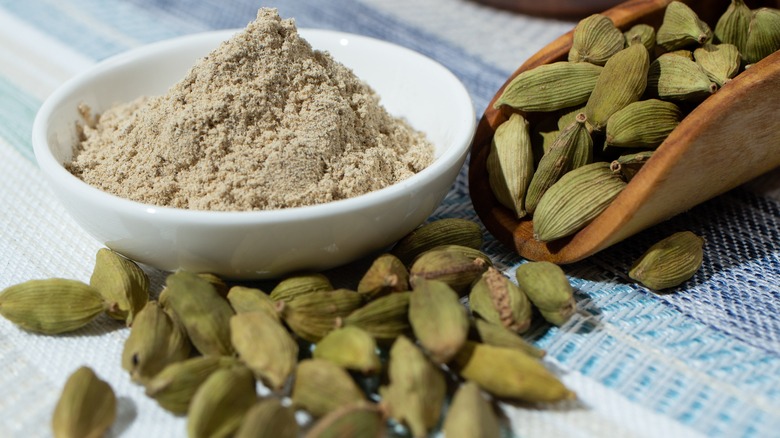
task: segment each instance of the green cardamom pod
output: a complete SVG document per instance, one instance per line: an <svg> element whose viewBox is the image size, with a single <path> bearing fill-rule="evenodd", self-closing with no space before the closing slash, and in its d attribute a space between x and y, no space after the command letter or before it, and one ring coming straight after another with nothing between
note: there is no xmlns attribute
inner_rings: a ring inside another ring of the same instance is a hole
<svg viewBox="0 0 780 438"><path fill-rule="evenodd" d="M547 112L584 104L588 99L603 68L594 64L583 62L572 63L564 61L560 61L535 67L519 74L509 83L494 104L495 110L504 105L526 112Z"/></svg>
<svg viewBox="0 0 780 438"><path fill-rule="evenodd" d="M310 274L299 274L288 277L279 282L272 290L270 294L270 298L275 301L287 301L300 295L304 295L312 292L321 291L330 291L334 289L330 281L325 275L318 273Z"/></svg>
<svg viewBox="0 0 780 438"><path fill-rule="evenodd" d="M539 201L544 194L562 175L571 170L590 163L593 158L593 143L591 135L586 124L586 118L584 113L579 113L571 124L561 130L557 138L546 153L542 157L528 187L525 200L525 208L530 213L534 213Z"/></svg>
<svg viewBox="0 0 780 438"><path fill-rule="evenodd" d="M604 147L642 148L654 149L659 146L679 124L682 117L682 112L676 104L656 99L649 99L631 103L624 108L614 113L608 120L606 128L606 138Z"/></svg>
<svg viewBox="0 0 780 438"><path fill-rule="evenodd" d="M395 292L407 291L410 289L409 280L409 273L403 262L393 254L385 253L375 259L367 271L360 280L356 291L369 299L373 299L382 296Z"/></svg>
<svg viewBox="0 0 780 438"><path fill-rule="evenodd" d="M408 318L408 311L411 292L397 292L376 299L355 310L343 319L343 326L348 327L353 326L359 328L368 333L374 338L381 342L386 341L391 341L401 335L409 334L412 330Z"/></svg>
<svg viewBox="0 0 780 438"><path fill-rule="evenodd" d="M495 396L533 403L542 402L554 402L575 398L575 394L571 391L537 359L517 350L476 343L469 341L458 354L452 364L454 370L463 378L475 383L484 390Z"/></svg>
<svg viewBox="0 0 780 438"><path fill-rule="evenodd" d="M227 356L198 356L170 364L160 372L145 383L145 392L147 396L155 400L163 408L177 415L182 415L187 413L191 400L199 387L212 373L219 369L238 365L237 359Z"/></svg>
<svg viewBox="0 0 780 438"><path fill-rule="evenodd" d="M619 156L617 160L613 160L610 166L611 170L621 174L625 180L630 182L647 161L653 156L654 151L643 151L632 154L627 154Z"/></svg>
<svg viewBox="0 0 780 438"><path fill-rule="evenodd" d="M267 313L277 320L279 320L275 302L266 293L259 289L241 286L232 286L227 294L227 299L235 312L240 313L258 311L263 311Z"/></svg>
<svg viewBox="0 0 780 438"><path fill-rule="evenodd" d="M416 282L410 298L409 309L409 319L415 336L434 362L441 364L448 362L460 348L466 340L469 327L469 321L466 309L460 302L458 294L444 282L433 280L420 280Z"/></svg>
<svg viewBox="0 0 780 438"><path fill-rule="evenodd" d="M216 370L202 383L192 398L187 417L187 432L189 438L204 437L227 437L233 435L239 427L245 414L257 401L255 382L252 372L248 368L239 365Z"/></svg>
<svg viewBox="0 0 780 438"><path fill-rule="evenodd" d="M247 411L241 424L233 438L297 438L299 435L300 428L295 417L295 413L292 408L283 405L279 399L275 398L269 398L260 401L254 405Z"/></svg>
<svg viewBox="0 0 780 438"><path fill-rule="evenodd" d="M597 131L602 131L611 115L631 103L639 100L646 88L648 71L650 63L648 50L642 45L637 44L628 46L612 56L605 65L585 106L585 113L588 123Z"/></svg>
<svg viewBox="0 0 780 438"><path fill-rule="evenodd" d="M461 296L466 295L472 283L491 266L492 262L488 256L479 250L458 245L443 245L421 254L413 263L410 269L410 282L414 288L417 281L421 279L436 280L445 282Z"/></svg>
<svg viewBox="0 0 780 438"><path fill-rule="evenodd" d="M546 242L570 235L575 233L587 225L606 209L625 187L626 183L618 172L613 172L610 168L610 163L602 162L596 162L573 170L567 173L558 181L550 187L542 197L534 213L533 229L535 238L540 241Z"/></svg>
<svg viewBox="0 0 780 438"><path fill-rule="evenodd" d="M573 43L568 55L568 62L587 62L603 66L611 56L624 48L624 39L623 34L614 24L610 18L600 14L593 14L579 21L573 31Z"/></svg>
<svg viewBox="0 0 780 438"><path fill-rule="evenodd" d="M149 301L137 314L124 345L122 355L122 368L129 372L133 381L142 383L153 377L165 368L169 364L186 359L190 355L191 345L184 328L169 316L156 301Z"/></svg>
<svg viewBox="0 0 780 438"><path fill-rule="evenodd" d="M226 298L230 288L225 282L224 280L215 274L211 273L197 273L196 275L202 279L205 280L213 286L217 292L221 297Z"/></svg>
<svg viewBox="0 0 780 438"><path fill-rule="evenodd" d="M338 409L329 413L317 421L306 434L304 438L381 438L385 436L386 423L382 413L375 404L363 403L355 403Z"/></svg>
<svg viewBox="0 0 780 438"><path fill-rule="evenodd" d="M514 213L517 218L525 217L524 200L528 186L534 173L534 158L528 122L519 114L513 113L508 120L499 125L491 142L491 147L486 163L489 184L494 195L499 202Z"/></svg>
<svg viewBox="0 0 780 438"><path fill-rule="evenodd" d="M491 404L483 397L481 389L476 383L468 381L459 387L454 396L447 412L443 427L444 435L448 438L501 438L501 427L497 416Z"/></svg>
<svg viewBox="0 0 780 438"><path fill-rule="evenodd" d="M313 353L313 357L328 360L344 368L366 374L375 374L381 369L381 365L376 340L367 332L355 326L345 326L329 333L317 343Z"/></svg>
<svg viewBox="0 0 780 438"><path fill-rule="evenodd" d="M410 265L417 256L426 251L445 244L455 244L476 249L480 249L483 243L482 231L478 223L471 220L458 218L444 218L429 222L417 228L398 241L391 252L406 265Z"/></svg>
<svg viewBox="0 0 780 438"><path fill-rule="evenodd" d="M366 401L366 397L355 381L345 369L325 359L305 359L300 362L296 370L291 396L294 406L305 410L315 417L321 417L345 405Z"/></svg>
<svg viewBox="0 0 780 438"><path fill-rule="evenodd" d="M499 347L515 349L536 358L543 358L547 353L543 350L538 348L526 341L519 335L515 332L504 327L504 326L486 321L480 318L473 319L473 327L476 340L482 343Z"/></svg>
<svg viewBox="0 0 780 438"><path fill-rule="evenodd" d="M659 290L678 286L692 277L702 264L704 239L689 231L675 233L651 246L633 265L629 272L629 277L654 290Z"/></svg>
<svg viewBox="0 0 780 438"><path fill-rule="evenodd" d="M446 383L444 375L440 369L427 359L423 352L408 338L401 336L396 339L391 348L388 368L389 384L379 388L382 409L392 418L408 427L413 437L426 437L430 431L439 421L446 395Z"/></svg>
<svg viewBox="0 0 780 438"><path fill-rule="evenodd" d="M753 11L749 27L749 31L745 45L743 56L746 62L750 64L756 63L776 51L780 50L780 10L772 8L763 7Z"/></svg>
<svg viewBox="0 0 780 438"><path fill-rule="evenodd" d="M234 351L230 339L230 326L229 321L234 313L228 302L218 294L214 286L206 280L195 274L184 271L180 271L170 275L166 279L166 295L164 304L174 314L176 319L183 325L192 343L201 354L208 355L232 355Z"/></svg>
<svg viewBox="0 0 780 438"><path fill-rule="evenodd" d="M682 2L678 1L673 1L667 5L662 22L657 31L656 40L659 45L668 51L672 51L694 45L701 45L710 40L712 36L712 32L708 25L698 17L698 16L689 6Z"/></svg>
<svg viewBox="0 0 780 438"><path fill-rule="evenodd" d="M125 321L128 326L132 325L134 317L146 304L149 298L149 279L145 272L134 262L107 248L102 248L97 251L95 265L90 280L90 285L98 291L109 306L105 313L115 319Z"/></svg>
<svg viewBox="0 0 780 438"><path fill-rule="evenodd" d="M280 306L281 316L289 328L299 337L313 343L319 342L323 337L333 330L341 326L343 318L363 305L363 296L355 291L343 289L328 291L323 290L296 296Z"/></svg>
<svg viewBox="0 0 780 438"><path fill-rule="evenodd" d="M726 10L719 18L714 29L714 34L718 41L722 43L732 44L737 47L740 53L744 53L748 35L750 22L752 14L750 8L745 4L744 0L731 0L730 4Z"/></svg>
<svg viewBox="0 0 780 438"><path fill-rule="evenodd" d="M647 24L641 23L632 26L628 31L624 32L625 45L628 46L634 41L638 41L640 43L647 49L650 54L654 53L656 46L656 32L655 28Z"/></svg>
<svg viewBox="0 0 780 438"><path fill-rule="evenodd" d="M689 58L672 54L664 54L652 61L648 74L648 94L664 100L685 101L699 102L717 91L717 84L711 81L706 72L696 62Z"/></svg>
<svg viewBox="0 0 780 438"><path fill-rule="evenodd" d="M573 289L563 270L556 264L544 261L524 263L517 268L515 274L519 286L533 304L537 307L544 319L553 324L559 326L566 322L576 311L576 305L573 295Z"/></svg>
<svg viewBox="0 0 780 438"><path fill-rule="evenodd" d="M82 282L68 279L53 278L41 280L31 280L18 284L10 286L0 292L0 315L22 328L34 332L46 334L58 334L76 330L86 325L103 312L108 306L103 300L99 292L94 288Z"/></svg>
<svg viewBox="0 0 780 438"><path fill-rule="evenodd" d="M99 437L104 436L115 420L117 415L117 401L113 390L109 384L99 378L90 367L82 366L69 376L64 386L53 413L52 420L52 433L55 438L70 438Z"/></svg>
<svg viewBox="0 0 780 438"><path fill-rule="evenodd" d="M274 391L281 391L294 369L297 362L299 348L297 343L282 324L276 319L263 311L238 313L230 318L230 329L231 341L241 361L254 373L255 377Z"/></svg>
<svg viewBox="0 0 780 438"><path fill-rule="evenodd" d="M711 81L715 82L720 87L737 75L741 65L741 56L739 51L735 45L723 43L724 44L705 44L702 48L697 48L694 52L694 56L696 63L700 65Z"/></svg>
<svg viewBox="0 0 780 438"><path fill-rule="evenodd" d="M532 306L527 297L518 286L513 283L498 270L490 267L472 287L469 297L469 304L472 311L486 320L500 325L518 333L526 332L530 326L532 317Z"/></svg>

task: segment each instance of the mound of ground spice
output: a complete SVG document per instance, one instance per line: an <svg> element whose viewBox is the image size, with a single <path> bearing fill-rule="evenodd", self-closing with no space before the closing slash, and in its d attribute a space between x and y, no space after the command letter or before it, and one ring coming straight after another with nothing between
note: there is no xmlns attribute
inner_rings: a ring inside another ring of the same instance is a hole
<svg viewBox="0 0 780 438"><path fill-rule="evenodd" d="M162 96L144 97L109 109L84 125L82 139L74 149L74 158L68 166L69 171L89 184L116 195L149 204L199 210L241 211L277 209L324 203L357 196L403 180L425 168L433 160L433 148L424 136L384 110L375 92L329 54L315 50L299 36L293 20L282 20L274 9L263 8L252 23L195 64L186 77Z"/></svg>

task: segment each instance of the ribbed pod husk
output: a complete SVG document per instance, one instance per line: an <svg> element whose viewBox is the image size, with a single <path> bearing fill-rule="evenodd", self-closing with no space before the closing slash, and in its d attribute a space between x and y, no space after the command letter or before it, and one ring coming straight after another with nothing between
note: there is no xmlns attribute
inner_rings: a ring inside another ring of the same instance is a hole
<svg viewBox="0 0 780 438"><path fill-rule="evenodd" d="M579 21L573 32L573 43L568 55L568 62L587 62L598 65L604 65L610 57L620 50L624 48L624 38L622 33L614 24L610 18L600 14L594 14Z"/></svg>
<svg viewBox="0 0 780 438"><path fill-rule="evenodd" d="M671 53L667 53L660 56L651 63L648 75L648 83L647 87L649 95L665 100L699 102L717 91L717 85L710 80L706 72L692 59Z"/></svg>
<svg viewBox="0 0 780 438"><path fill-rule="evenodd" d="M682 117L682 112L676 104L656 99L649 99L632 103L612 115L607 122L605 147L650 148L657 148L679 124Z"/></svg>
<svg viewBox="0 0 780 438"><path fill-rule="evenodd" d="M492 191L498 201L513 212L518 219L526 215L524 204L526 193L534 173L534 158L528 122L519 114L515 113L497 128L491 143L490 153L487 158L487 165L488 181Z"/></svg>
<svg viewBox="0 0 780 438"><path fill-rule="evenodd" d="M634 264L629 272L629 277L654 290L659 290L677 286L692 277L702 264L704 239L689 231L682 231L674 234L651 246Z"/></svg>

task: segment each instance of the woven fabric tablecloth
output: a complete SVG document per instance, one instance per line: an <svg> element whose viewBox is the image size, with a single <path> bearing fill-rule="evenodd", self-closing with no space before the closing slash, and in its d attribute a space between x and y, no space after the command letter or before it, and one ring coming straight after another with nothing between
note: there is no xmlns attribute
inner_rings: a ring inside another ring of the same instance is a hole
<svg viewBox="0 0 780 438"><path fill-rule="evenodd" d="M725 194L566 269L576 290L579 312L561 328L538 325L526 338L548 351L545 361L578 396L578 401L547 407L501 405L514 435L532 437L605 437L780 436L780 179L776 172ZM332 29L376 37L414 49L446 65L467 85L479 115L508 75L534 52L573 27L573 22L529 17L484 7L465 0L295 0L260 2L245 0L0 0L0 289L33 278L63 277L88 280L99 244L73 222L45 184L33 157L30 136L33 119L42 102L59 84L103 58L149 42L214 29L243 27L254 18L259 6L276 6L283 18L295 18L300 27ZM50 437L50 416L64 381L79 365L89 365L113 386L119 398L119 417L110 435L133 437L185 437L185 419L168 414L147 397L120 367L121 348L129 330L103 316L88 326L67 336L42 336L25 332L0 318L0 437ZM703 267L689 283L659 295L626 280L627 267L650 243L684 228L703 236L707 241ZM464 169L454 187L432 218L459 217L478 220L469 200ZM509 275L522 260L487 234L484 250ZM165 273L150 271L157 290ZM333 271L338 278L350 277L347 268Z"/></svg>

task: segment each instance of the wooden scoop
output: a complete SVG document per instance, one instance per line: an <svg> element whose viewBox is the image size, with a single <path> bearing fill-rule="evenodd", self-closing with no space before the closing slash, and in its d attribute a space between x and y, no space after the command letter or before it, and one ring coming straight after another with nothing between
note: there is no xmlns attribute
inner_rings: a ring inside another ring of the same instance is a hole
<svg viewBox="0 0 780 438"><path fill-rule="evenodd" d="M500 241L514 249L524 258L565 264L583 259L655 224L659 223L775 168L780 166L780 50L753 65L696 107L669 136L613 203L589 225L572 236L546 243L533 239L533 221L529 218L517 219L511 211L501 205L492 194L486 171L486 161L495 130L512 112L511 108L494 109L493 104L510 81L520 73L540 65L565 60L572 43L572 31L556 40L530 58L508 79L490 103L479 124L472 143L469 170L469 189L474 208L489 232ZM670 0L632 0L604 12L620 29L625 30L638 23L647 23L657 28L663 16L663 10ZM708 1L706 7L698 8L695 1L686 1L713 28L718 16L726 9L728 1L716 8Z"/></svg>

